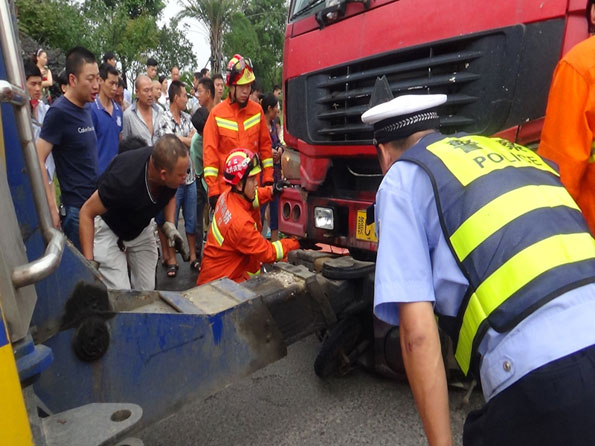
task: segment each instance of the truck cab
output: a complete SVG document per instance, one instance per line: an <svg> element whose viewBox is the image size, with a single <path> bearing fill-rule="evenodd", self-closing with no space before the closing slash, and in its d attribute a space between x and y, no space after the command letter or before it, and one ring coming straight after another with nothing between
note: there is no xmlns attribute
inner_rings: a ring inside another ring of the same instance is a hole
<svg viewBox="0 0 595 446"><path fill-rule="evenodd" d="M436 2L429 0L372 0L360 1L338 0L292 0L285 37L283 72L284 104L284 137L288 148L283 159L286 176L302 188L286 191L280 199L279 229L284 233L312 238L317 241L347 248L359 255L375 251L377 243L374 228L366 222L366 210L374 201L375 192L382 178L372 142L372 129L361 122L360 116L367 109L376 77L386 75L394 96L405 94L446 94L449 100L437 110L441 118L440 131L447 134L458 132L502 136L524 145L538 142L553 71L559 58L579 41L587 37L584 0L497 2L485 3L466 0Z"/></svg>

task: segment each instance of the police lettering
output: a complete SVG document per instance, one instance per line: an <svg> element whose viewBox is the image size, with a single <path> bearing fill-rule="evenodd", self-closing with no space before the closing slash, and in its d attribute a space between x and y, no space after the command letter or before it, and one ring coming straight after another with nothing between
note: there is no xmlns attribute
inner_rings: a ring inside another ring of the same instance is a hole
<svg viewBox="0 0 595 446"><path fill-rule="evenodd" d="M483 155L474 157L473 160L480 168L485 168L487 163L493 163L498 164L504 162L511 164L522 162L534 165L541 165L543 164L541 160L530 152L519 146L513 145L506 148L517 151L516 153L512 152L507 153L491 152L486 153Z"/></svg>

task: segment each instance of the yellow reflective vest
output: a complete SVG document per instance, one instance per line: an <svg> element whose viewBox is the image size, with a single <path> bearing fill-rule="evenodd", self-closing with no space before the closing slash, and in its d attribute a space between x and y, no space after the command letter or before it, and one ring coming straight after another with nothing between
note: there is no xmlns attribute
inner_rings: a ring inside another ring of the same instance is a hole
<svg viewBox="0 0 595 446"><path fill-rule="evenodd" d="M440 324L451 336L455 344L455 357L465 375L480 364L477 349L487 329L491 327L499 332L507 332L536 309L569 290L595 281L595 242L577 205L559 181L559 175L550 165L531 150L503 139L474 136L445 137L436 134L427 146L417 145L407 150L399 160L417 164L427 172L432 182L442 230L457 262L470 284L456 318L439 317Z"/></svg>

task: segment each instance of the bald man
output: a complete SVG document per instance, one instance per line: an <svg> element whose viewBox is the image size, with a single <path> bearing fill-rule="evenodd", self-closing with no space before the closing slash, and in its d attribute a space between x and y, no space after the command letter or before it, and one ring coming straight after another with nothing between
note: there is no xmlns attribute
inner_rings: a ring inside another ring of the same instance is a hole
<svg viewBox="0 0 595 446"><path fill-rule="evenodd" d="M145 141L147 146L152 146L158 139L157 131L161 112L155 107L153 107L154 99L153 88L151 79L145 75L139 75L135 82L137 101L124 112L124 123L122 133L122 140L132 136L136 136L141 138Z"/></svg>

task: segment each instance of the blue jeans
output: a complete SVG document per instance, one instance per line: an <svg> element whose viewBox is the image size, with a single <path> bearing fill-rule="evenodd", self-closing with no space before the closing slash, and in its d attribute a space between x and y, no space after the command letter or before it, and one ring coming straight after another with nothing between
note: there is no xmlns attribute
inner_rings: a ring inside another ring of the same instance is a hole
<svg viewBox="0 0 595 446"><path fill-rule="evenodd" d="M195 182L191 184L183 185L177 188L175 197L176 201L175 219L176 227L179 216L180 207L182 207L185 227L185 231L187 234L194 235L196 230L197 196L197 192Z"/></svg>
<svg viewBox="0 0 595 446"><path fill-rule="evenodd" d="M81 251L81 248L79 234L79 215L80 209L76 207L68 206L64 206L65 215L61 217L61 224L63 232L79 251Z"/></svg>

